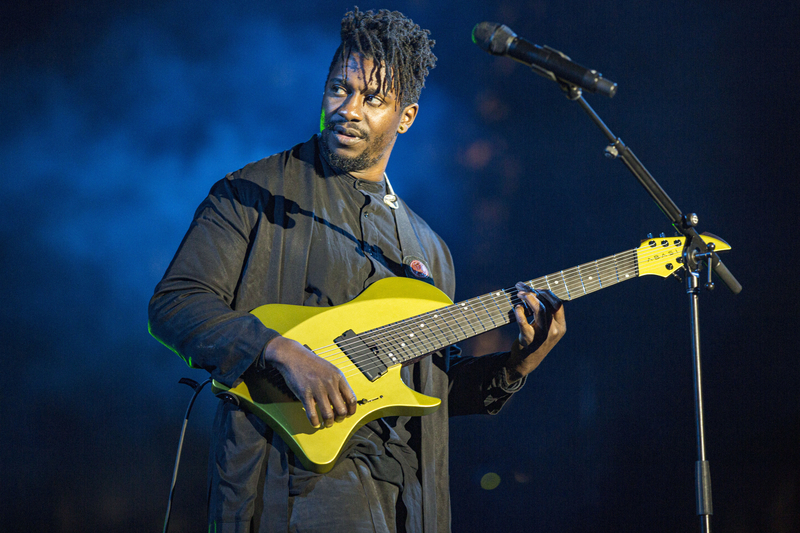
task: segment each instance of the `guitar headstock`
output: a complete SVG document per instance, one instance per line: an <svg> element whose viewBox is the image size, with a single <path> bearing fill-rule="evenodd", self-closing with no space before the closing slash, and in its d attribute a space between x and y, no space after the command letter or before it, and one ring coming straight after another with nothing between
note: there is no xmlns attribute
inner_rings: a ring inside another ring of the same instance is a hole
<svg viewBox="0 0 800 533"><path fill-rule="evenodd" d="M683 249L687 238L683 235L673 237L663 237L651 238L644 240L636 251L639 275L655 275L666 277L683 267L682 258ZM717 252L731 249L730 245L722 239L705 232L701 237L706 244L713 243Z"/></svg>

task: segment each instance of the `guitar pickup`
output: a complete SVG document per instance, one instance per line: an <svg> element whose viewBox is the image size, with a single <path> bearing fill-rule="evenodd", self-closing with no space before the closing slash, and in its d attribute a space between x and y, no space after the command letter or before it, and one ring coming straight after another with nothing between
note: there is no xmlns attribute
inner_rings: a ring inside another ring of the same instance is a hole
<svg viewBox="0 0 800 533"><path fill-rule="evenodd" d="M388 365L387 360L381 353L377 347L370 347L352 330L348 330L339 337L333 340L336 344L347 356L351 361L370 381L374 381L387 372Z"/></svg>

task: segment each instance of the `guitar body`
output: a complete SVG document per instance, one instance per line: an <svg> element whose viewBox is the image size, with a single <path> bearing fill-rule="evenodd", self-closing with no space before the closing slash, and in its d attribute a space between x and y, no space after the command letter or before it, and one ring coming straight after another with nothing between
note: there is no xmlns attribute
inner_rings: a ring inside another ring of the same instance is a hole
<svg viewBox="0 0 800 533"><path fill-rule="evenodd" d="M329 471L352 435L366 423L387 416L419 416L433 412L439 407L441 400L418 393L405 385L400 378L401 364L392 365L386 373L374 381L369 380L333 342L348 329L358 333L376 328L450 305L452 301L443 293L428 283L406 278L392 277L374 283L355 299L339 306L319 308L278 304L266 305L251 311L261 322L285 336L312 348L341 370L360 402L355 414L329 428L312 428L302 404L259 375L247 373L241 383L230 389L214 381L214 393L226 391L235 396L244 407L266 422L286 443L309 470L320 473Z"/></svg>

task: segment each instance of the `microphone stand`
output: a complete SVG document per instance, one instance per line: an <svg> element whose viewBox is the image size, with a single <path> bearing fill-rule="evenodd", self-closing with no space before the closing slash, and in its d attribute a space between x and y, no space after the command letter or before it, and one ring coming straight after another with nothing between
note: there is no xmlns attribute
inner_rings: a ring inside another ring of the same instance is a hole
<svg viewBox="0 0 800 533"><path fill-rule="evenodd" d="M710 517L713 513L711 493L710 468L706 455L700 348L699 315L698 301L700 272L705 265L707 271L707 279L704 287L708 290L713 290L712 269L734 294L738 294L743 288L714 252L714 245L705 243L695 229L699 219L695 213L683 214L630 149L612 133L583 97L581 88L564 82L549 73L548 78L558 81L570 100L577 101L610 141L604 152L608 158L621 160L647 191L678 232L687 237L682 256L682 261L686 271L686 291L690 298L690 313L694 370L694 389L698 458L695 471L697 512L701 520L701 532L707 533L711 532Z"/></svg>

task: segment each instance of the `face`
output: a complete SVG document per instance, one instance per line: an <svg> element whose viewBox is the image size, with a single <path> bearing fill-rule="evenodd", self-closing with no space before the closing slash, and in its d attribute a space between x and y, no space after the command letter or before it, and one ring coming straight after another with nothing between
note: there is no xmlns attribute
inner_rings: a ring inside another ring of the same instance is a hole
<svg viewBox="0 0 800 533"><path fill-rule="evenodd" d="M326 82L322 103L321 144L330 163L342 170L366 179L377 181L381 180L398 133L404 133L413 122L418 108L417 103L401 109L393 92L381 92L378 81L379 77L373 71L374 61L355 52L346 56L347 64L339 59L333 67ZM386 70L381 67L381 80Z"/></svg>

